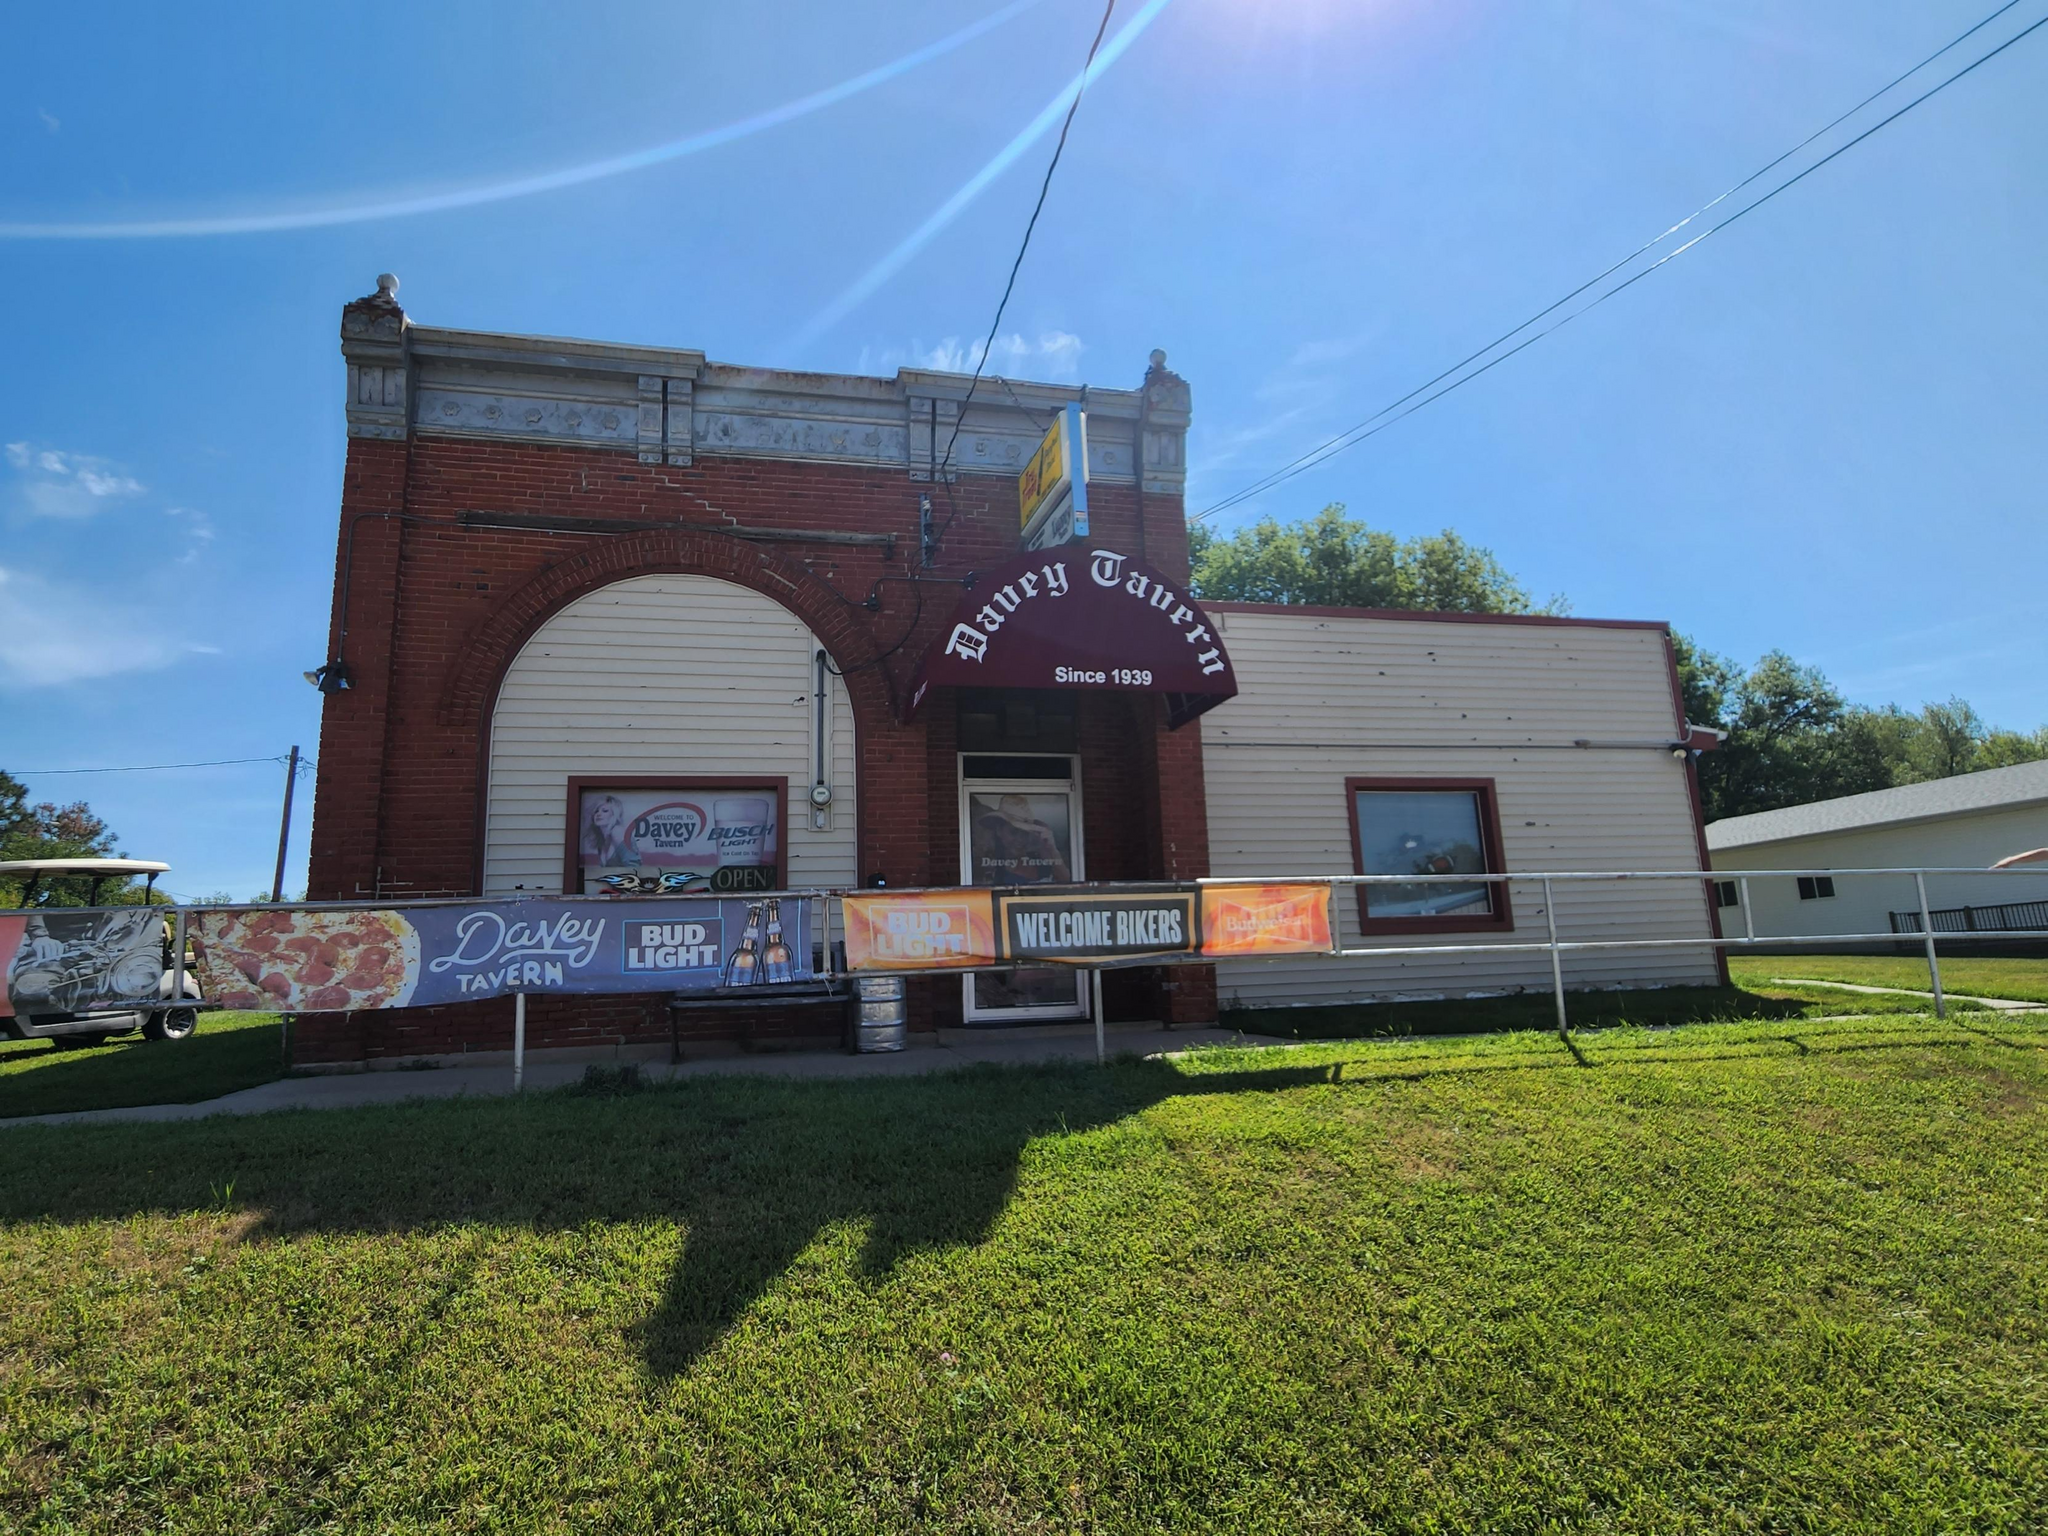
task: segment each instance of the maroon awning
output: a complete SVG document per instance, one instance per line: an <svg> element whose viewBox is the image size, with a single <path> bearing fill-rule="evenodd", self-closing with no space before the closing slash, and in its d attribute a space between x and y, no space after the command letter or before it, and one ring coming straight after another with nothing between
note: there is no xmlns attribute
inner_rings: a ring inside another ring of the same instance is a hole
<svg viewBox="0 0 2048 1536"><path fill-rule="evenodd" d="M935 686L1158 692L1165 694L1170 728L1177 728L1237 693L1234 670L1215 626L1185 589L1131 556L1106 548L1075 544L1022 554L988 573L978 573L941 637L927 650L913 677L903 714L908 722Z"/></svg>

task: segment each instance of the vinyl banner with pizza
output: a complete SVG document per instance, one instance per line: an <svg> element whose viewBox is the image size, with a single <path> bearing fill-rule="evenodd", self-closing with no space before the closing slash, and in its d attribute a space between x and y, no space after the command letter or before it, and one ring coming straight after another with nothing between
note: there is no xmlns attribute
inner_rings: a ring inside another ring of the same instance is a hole
<svg viewBox="0 0 2048 1536"><path fill-rule="evenodd" d="M612 994L647 992L722 992L815 980L807 897L769 897L761 900L672 898L654 900L549 898L363 910L288 908L194 911L187 920L197 971L208 998L229 1009L344 1011L427 1006L521 993Z"/></svg>

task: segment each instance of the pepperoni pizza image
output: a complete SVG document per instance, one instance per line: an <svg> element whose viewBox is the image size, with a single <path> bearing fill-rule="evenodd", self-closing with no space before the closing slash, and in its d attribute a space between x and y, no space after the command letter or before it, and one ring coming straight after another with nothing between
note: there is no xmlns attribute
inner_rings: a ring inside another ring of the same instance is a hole
<svg viewBox="0 0 2048 1536"><path fill-rule="evenodd" d="M202 913L194 923L193 944L197 966L208 996L225 1008L251 1010L346 1011L407 1006L419 971L419 934L401 914L393 911L296 911L272 910Z"/></svg>

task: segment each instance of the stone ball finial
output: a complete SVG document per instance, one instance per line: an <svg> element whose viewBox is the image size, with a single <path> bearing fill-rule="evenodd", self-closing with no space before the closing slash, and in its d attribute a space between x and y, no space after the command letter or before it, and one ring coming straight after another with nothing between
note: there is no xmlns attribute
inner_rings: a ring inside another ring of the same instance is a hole
<svg viewBox="0 0 2048 1536"><path fill-rule="evenodd" d="M1163 368L1166 363L1167 354L1164 350L1155 348L1151 351L1149 359L1151 366L1155 368Z"/></svg>
<svg viewBox="0 0 2048 1536"><path fill-rule="evenodd" d="M382 297L395 302L395 296L400 284L397 276L387 272L378 274L376 281L376 287L378 292Z"/></svg>

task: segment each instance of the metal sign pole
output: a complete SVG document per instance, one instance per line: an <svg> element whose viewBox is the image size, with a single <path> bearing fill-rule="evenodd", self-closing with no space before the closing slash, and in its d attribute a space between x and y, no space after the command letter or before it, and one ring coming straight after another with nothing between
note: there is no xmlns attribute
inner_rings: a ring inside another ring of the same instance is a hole
<svg viewBox="0 0 2048 1536"><path fill-rule="evenodd" d="M513 1085L515 1092L521 1091L523 1083L523 1065L526 1031L526 1004L527 996L524 992L514 993L515 1009L515 1033L513 1055Z"/></svg>
<svg viewBox="0 0 2048 1536"><path fill-rule="evenodd" d="M1558 1032L1561 1038L1568 1037L1568 1022L1554 904L1553 884L1548 876L1542 882L1544 895Z"/></svg>
<svg viewBox="0 0 2048 1536"><path fill-rule="evenodd" d="M1924 874L1915 873L1915 881L1935 1008L1937 1018L1945 1018L1945 1003L1934 934L1925 883Z"/></svg>

